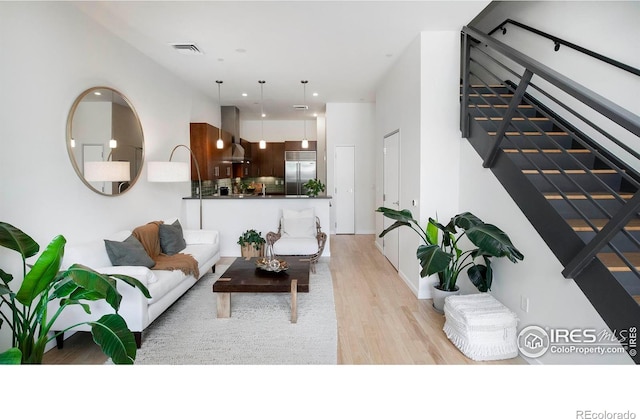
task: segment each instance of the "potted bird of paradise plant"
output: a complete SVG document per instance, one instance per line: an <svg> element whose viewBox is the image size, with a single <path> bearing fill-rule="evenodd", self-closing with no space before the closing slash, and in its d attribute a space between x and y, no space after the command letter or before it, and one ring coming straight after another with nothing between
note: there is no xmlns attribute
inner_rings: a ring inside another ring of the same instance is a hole
<svg viewBox="0 0 640 419"><path fill-rule="evenodd" d="M421 265L420 277L426 277L434 274L438 274L438 281L434 286L435 292L454 293L460 290L456 284L460 274L466 269L470 281L480 292L486 292L491 289L493 274L491 259L505 257L515 264L525 257L512 243L508 235L495 225L486 223L470 212L464 212L454 216L446 225L439 223L436 219L430 218L424 230L407 209L399 210L383 207L376 210L395 222L378 235L383 237L392 230L405 226L410 228L417 233L423 242L418 246L416 255ZM434 307L438 312L443 312L445 294L434 297ZM465 236L476 247L468 250L462 250L460 240Z"/></svg>
<svg viewBox="0 0 640 419"><path fill-rule="evenodd" d="M85 322L90 325L93 338L105 354L110 357L114 364L134 364L137 347L133 333L129 329L123 317L117 314L122 297L117 288L117 282L138 288L146 298L151 298L148 289L139 281L132 277L117 274L111 275L101 274L86 266L75 264L64 270L60 271L66 239L60 235L54 238L27 271L27 259L38 254L40 247L32 238L19 229L7 223L0 222L0 246L18 252L22 258L24 278L18 290L14 292L11 288L12 275L0 269L0 326L8 325L12 333L12 347L4 352L0 353L0 364L41 364L47 343L57 337L51 329L56 319L65 308L75 305L81 305L86 312L90 313L90 309L86 302L103 300L114 309L114 313L104 315L99 320ZM80 323L57 333L61 334L80 325Z"/></svg>

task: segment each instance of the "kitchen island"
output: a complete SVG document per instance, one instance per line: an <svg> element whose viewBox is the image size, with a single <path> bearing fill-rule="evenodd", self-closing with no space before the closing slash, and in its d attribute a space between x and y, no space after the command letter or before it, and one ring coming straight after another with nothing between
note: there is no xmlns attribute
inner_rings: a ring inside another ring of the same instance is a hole
<svg viewBox="0 0 640 419"><path fill-rule="evenodd" d="M330 214L331 196L323 196L313 197L293 195L239 195L235 194L224 196L202 196L202 211L203 229L211 229L218 230L220 235L220 249L222 257L237 257L241 255L240 247L237 243L238 239L245 230L253 229L262 233L262 237L266 238L266 234L270 231L276 232L283 209L299 210L313 208L316 216L319 218L322 231L329 235L330 227ZM183 197L183 219L186 224L183 228L198 229L199 223L199 197ZM330 240L327 240L322 257L330 256Z"/></svg>

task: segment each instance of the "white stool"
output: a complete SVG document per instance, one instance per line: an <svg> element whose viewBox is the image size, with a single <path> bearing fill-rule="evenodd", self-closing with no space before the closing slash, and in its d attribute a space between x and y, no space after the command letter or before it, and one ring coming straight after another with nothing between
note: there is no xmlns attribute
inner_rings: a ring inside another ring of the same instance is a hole
<svg viewBox="0 0 640 419"><path fill-rule="evenodd" d="M519 320L515 314L488 293L451 296L446 298L444 308L446 318L443 330L447 336L461 352L472 360L483 361L509 359L518 356L516 325Z"/></svg>

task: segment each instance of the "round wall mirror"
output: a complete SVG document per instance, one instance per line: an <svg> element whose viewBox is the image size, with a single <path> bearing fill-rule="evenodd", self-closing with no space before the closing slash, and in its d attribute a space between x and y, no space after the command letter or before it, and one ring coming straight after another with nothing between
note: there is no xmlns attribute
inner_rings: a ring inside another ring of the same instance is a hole
<svg viewBox="0 0 640 419"><path fill-rule="evenodd" d="M74 168L81 180L93 191L106 196L116 196L129 190L137 180L141 172L144 155L144 141L142 129L137 113L127 98L119 92L109 87L93 87L83 92L74 102L68 115L66 141L69 155Z"/></svg>

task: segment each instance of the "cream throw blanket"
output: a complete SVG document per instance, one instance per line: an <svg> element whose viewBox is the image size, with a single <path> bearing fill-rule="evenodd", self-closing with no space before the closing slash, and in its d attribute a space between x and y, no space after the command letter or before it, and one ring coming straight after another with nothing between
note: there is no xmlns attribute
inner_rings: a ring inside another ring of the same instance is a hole
<svg viewBox="0 0 640 419"><path fill-rule="evenodd" d="M154 221L145 225L135 228L132 233L135 238L139 240L147 253L156 263L152 270L174 270L179 269L186 275L193 275L197 280L199 277L198 262L189 254L180 253L173 255L162 254L159 237L159 225L163 223L162 221Z"/></svg>

